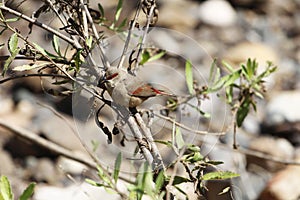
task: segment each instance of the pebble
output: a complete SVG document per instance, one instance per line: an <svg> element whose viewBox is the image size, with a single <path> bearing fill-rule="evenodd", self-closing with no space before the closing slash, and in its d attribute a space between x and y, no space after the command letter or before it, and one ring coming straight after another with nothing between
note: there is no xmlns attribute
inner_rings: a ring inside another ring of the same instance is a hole
<svg viewBox="0 0 300 200"><path fill-rule="evenodd" d="M257 137L251 141L250 146L249 144L249 149L260 152L278 159L286 160L290 160L293 158L294 154L294 148L291 143L287 140L283 138L263 137ZM272 161L248 155L247 158L248 167L251 163L252 164L260 166L269 171L274 172L275 172L285 167L285 165L280 163L276 163Z"/></svg>
<svg viewBox="0 0 300 200"><path fill-rule="evenodd" d="M219 27L226 27L234 25L236 22L237 16L236 12L228 2L223 0L211 0L203 2L199 7L198 10L198 16L200 20L207 24Z"/></svg>
<svg viewBox="0 0 300 200"><path fill-rule="evenodd" d="M38 185L36 186L34 194L33 199L38 200L51 200L55 199L74 200L83 200L98 199L102 199L119 200L120 198L118 194L112 193L107 192L104 188L96 187L84 182L84 183L77 185L73 185L68 187L62 188L63 187L46 186Z"/></svg>
<svg viewBox="0 0 300 200"><path fill-rule="evenodd" d="M266 110L265 123L269 125L273 125L278 124L285 122L295 122L300 121L300 108L299 104L300 100L300 93L299 91L295 91L291 90L293 91L281 91L280 93L274 94L272 95L270 100L267 105Z"/></svg>
<svg viewBox="0 0 300 200"><path fill-rule="evenodd" d="M289 165L284 169L275 174L271 180L270 180L265 188L261 193L259 199L262 200L292 200L299 199L300 193L300 166L294 165ZM300 160L300 155L296 155L295 160L299 162ZM299 153L299 149L295 151Z"/></svg>
<svg viewBox="0 0 300 200"><path fill-rule="evenodd" d="M74 174L80 174L87 169L86 165L83 164L78 162L62 156L61 155L58 159L57 163L58 167L62 169L64 172Z"/></svg>
<svg viewBox="0 0 300 200"><path fill-rule="evenodd" d="M7 152L3 150L1 150L0 153L0 162L1 164L0 169L0 173L4 175L6 175L13 174L14 172L15 165L14 165L11 155Z"/></svg>
<svg viewBox="0 0 300 200"><path fill-rule="evenodd" d="M190 29L195 27L197 23L197 18L195 14L194 15L194 11L193 7L196 7L196 3L192 2L187 3L186 1L182 0L167 0L169 1L164 1L162 5L159 9L158 21L158 25L166 27L180 31L185 31L190 30Z"/></svg>
<svg viewBox="0 0 300 200"><path fill-rule="evenodd" d="M267 62L270 61L276 65L279 61L279 57L276 52L271 47L266 44L262 43L248 42L241 42L230 48L225 52L223 56L222 56L225 61L233 65L239 65L246 62L248 58L254 59L258 62L259 66L259 67L258 71L262 71L267 65Z"/></svg>

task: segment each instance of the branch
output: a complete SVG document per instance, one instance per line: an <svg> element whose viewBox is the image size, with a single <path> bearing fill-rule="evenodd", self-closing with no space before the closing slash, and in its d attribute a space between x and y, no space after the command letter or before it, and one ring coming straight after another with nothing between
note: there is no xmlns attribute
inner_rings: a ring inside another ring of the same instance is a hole
<svg viewBox="0 0 300 200"><path fill-rule="evenodd" d="M182 128L188 131L192 132L196 134L203 135L211 135L218 136L225 135L227 131L219 132L213 132L203 131L192 129L188 127L183 124L182 124L171 118L157 113L155 113L153 114L160 118L164 119L172 123L173 123L177 126Z"/></svg>
<svg viewBox="0 0 300 200"><path fill-rule="evenodd" d="M126 40L123 50L119 63L117 67L119 68L122 67L126 56L126 53L128 49L131 38L132 31L133 31L137 23L137 21L140 11L142 7L142 4L140 0L138 3L138 7L135 14L134 19L131 21L130 26Z"/></svg>
<svg viewBox="0 0 300 200"><path fill-rule="evenodd" d="M16 79L22 78L35 77L51 77L55 78L53 77L64 78L68 78L67 76L58 74L21 74L23 75L19 75L15 76L0 80L0 84L2 84L9 81Z"/></svg>
<svg viewBox="0 0 300 200"><path fill-rule="evenodd" d="M97 165L92 161L83 156L63 147L47 140L30 131L10 123L2 119L0 119L0 126L1 126L10 131L25 139L35 143L59 155L62 155L66 157L84 164L92 168L96 169Z"/></svg>
<svg viewBox="0 0 300 200"><path fill-rule="evenodd" d="M77 49L81 49L82 48L80 44L76 41L68 37L54 29L49 26L46 25L40 22L35 19L29 17L19 12L14 10L7 7L3 4L0 7L1 10L4 10L27 21L39 27L52 33L60 38L65 41L72 45Z"/></svg>

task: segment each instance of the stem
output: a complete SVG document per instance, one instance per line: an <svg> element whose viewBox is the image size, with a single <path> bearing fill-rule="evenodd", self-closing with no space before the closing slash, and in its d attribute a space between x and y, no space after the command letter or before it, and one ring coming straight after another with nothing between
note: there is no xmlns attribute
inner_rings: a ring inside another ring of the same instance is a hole
<svg viewBox="0 0 300 200"><path fill-rule="evenodd" d="M76 49L80 49L82 48L80 44L76 41L68 37L54 29L49 26L46 25L40 22L35 19L29 17L19 12L14 10L7 7L3 4L0 8L2 10L4 10L27 21L34 24L35 25L39 27L52 33L60 38L64 40L75 47Z"/></svg>

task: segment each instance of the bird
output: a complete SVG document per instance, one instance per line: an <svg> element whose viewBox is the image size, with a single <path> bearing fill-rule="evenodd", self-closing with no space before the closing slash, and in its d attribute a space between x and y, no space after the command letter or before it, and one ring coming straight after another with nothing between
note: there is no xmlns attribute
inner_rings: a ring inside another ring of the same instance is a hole
<svg viewBox="0 0 300 200"><path fill-rule="evenodd" d="M175 95L166 92L158 89L154 87L149 83L144 82L142 79L127 72L126 68L119 68L112 66L106 70L105 74L104 83L107 90L110 95L115 103L130 108L134 108L140 105L149 98L161 95L169 96L174 97Z"/></svg>

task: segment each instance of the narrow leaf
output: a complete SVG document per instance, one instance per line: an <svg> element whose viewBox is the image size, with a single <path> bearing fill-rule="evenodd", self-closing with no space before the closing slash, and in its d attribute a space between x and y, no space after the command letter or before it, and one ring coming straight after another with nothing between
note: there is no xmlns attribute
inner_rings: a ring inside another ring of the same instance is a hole
<svg viewBox="0 0 300 200"><path fill-rule="evenodd" d="M120 152L117 157L115 161L114 172L113 171L113 176L115 183L117 182L119 175L120 169L122 158L122 153Z"/></svg>
<svg viewBox="0 0 300 200"><path fill-rule="evenodd" d="M15 22L19 20L21 18L18 17L14 17L16 18L5 19L5 21L6 23Z"/></svg>
<svg viewBox="0 0 300 200"><path fill-rule="evenodd" d="M238 128L239 126L240 128L244 120L248 114L249 111L250 101L251 100L247 99L243 102L242 102L241 106L238 109L236 119Z"/></svg>
<svg viewBox="0 0 300 200"><path fill-rule="evenodd" d="M217 172L213 172L205 173L207 174L203 175L202 180L220 180L232 178L240 176L239 174L233 172L227 171L215 171Z"/></svg>
<svg viewBox="0 0 300 200"><path fill-rule="evenodd" d="M46 50L37 44L35 43L33 43L34 47L43 55L47 55L47 54Z"/></svg>
<svg viewBox="0 0 300 200"><path fill-rule="evenodd" d="M179 127L176 127L175 138L176 138L176 142L178 149L181 149L185 144L185 143L183 138Z"/></svg>
<svg viewBox="0 0 300 200"><path fill-rule="evenodd" d="M154 61L159 59L163 56L164 56L166 52L164 51L161 52L149 58L148 62Z"/></svg>
<svg viewBox="0 0 300 200"><path fill-rule="evenodd" d="M227 70L231 73L235 72L234 71L234 68L228 63L226 61L222 61L222 63Z"/></svg>
<svg viewBox="0 0 300 200"><path fill-rule="evenodd" d="M122 9L123 0L119 0L118 3L116 12L114 20L114 22L117 22L119 19Z"/></svg>
<svg viewBox="0 0 300 200"><path fill-rule="evenodd" d="M228 76L228 78L225 82L224 87L226 87L233 84L240 76L240 70L238 70Z"/></svg>
<svg viewBox="0 0 300 200"><path fill-rule="evenodd" d="M25 65L18 66L12 69L14 71L24 71L31 70L37 68L43 67L51 63L44 62L46 63L42 63L36 64L38 63L33 63Z"/></svg>
<svg viewBox="0 0 300 200"><path fill-rule="evenodd" d="M23 192L21 196L20 195L19 200L28 200L33 194L35 186L35 183L31 183Z"/></svg>
<svg viewBox="0 0 300 200"><path fill-rule="evenodd" d="M100 12L102 18L103 16L104 18L104 13L105 15L104 10L104 9L100 3L98 3L98 8Z"/></svg>
<svg viewBox="0 0 300 200"><path fill-rule="evenodd" d="M7 57L9 58L5 61L2 74L4 76L9 67L14 60L17 55L19 51L19 48L17 51L13 52L12 53L10 57Z"/></svg>
<svg viewBox="0 0 300 200"><path fill-rule="evenodd" d="M155 188L158 193L161 189L164 183L165 178L164 175L164 171L160 171L160 172L157 177L155 183Z"/></svg>
<svg viewBox="0 0 300 200"><path fill-rule="evenodd" d="M18 49L17 50L18 46L18 38L17 33L14 33L14 35L13 33L9 39L8 44L8 49L11 54L14 54Z"/></svg>
<svg viewBox="0 0 300 200"><path fill-rule="evenodd" d="M182 183L190 181L187 179L187 178L179 176L175 176L172 184L173 185L181 184Z"/></svg>
<svg viewBox="0 0 300 200"><path fill-rule="evenodd" d="M10 184L8 178L5 176L1 176L0 183L0 191L2 196L4 200L13 200L13 196Z"/></svg>
<svg viewBox="0 0 300 200"><path fill-rule="evenodd" d="M146 63L150 58L150 54L147 50L143 52L141 56L141 60L139 64L142 65Z"/></svg>
<svg viewBox="0 0 300 200"><path fill-rule="evenodd" d="M60 56L61 55L60 46L59 39L54 33L53 37L52 44L55 52Z"/></svg>
<svg viewBox="0 0 300 200"><path fill-rule="evenodd" d="M186 81L188 89L190 94L193 95L194 93L193 82L193 78L192 65L190 61L186 61L185 68Z"/></svg>

